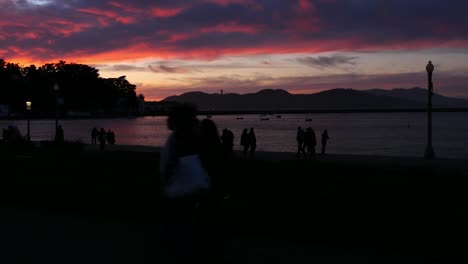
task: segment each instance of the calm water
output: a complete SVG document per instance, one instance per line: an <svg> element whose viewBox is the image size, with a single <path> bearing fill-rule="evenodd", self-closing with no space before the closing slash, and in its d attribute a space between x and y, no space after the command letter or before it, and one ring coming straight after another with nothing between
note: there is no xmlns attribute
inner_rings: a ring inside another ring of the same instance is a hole
<svg viewBox="0 0 468 264"><path fill-rule="evenodd" d="M242 128L255 128L257 139L257 150L286 152L295 151L296 147L295 138L297 126L307 127L311 126L316 132L318 139L324 129L328 129L330 140L327 148L329 153L350 154L367 154L401 156L422 156L424 152L426 143L426 113L340 113L336 114L293 114L283 115L278 119L276 115L268 116L269 121L261 121L259 115L237 115L213 116L212 119L217 123L219 130L227 127L235 133L235 148L240 149L239 144ZM90 142L90 131L95 126L99 128L111 129L115 131L117 144L162 146L169 132L166 127L166 117L143 117L132 119L92 119L66 120L60 121L65 131L65 139L81 140L86 143ZM468 158L468 113L433 113L433 145L437 157L458 158ZM36 141L51 139L54 133L54 120L33 120L31 124L31 138ZM22 133L26 133L26 120L14 121L0 120L0 128L5 128L9 125L13 124L18 126ZM311 122L306 122L305 118L312 118ZM235 119L243 116L242 120Z"/></svg>

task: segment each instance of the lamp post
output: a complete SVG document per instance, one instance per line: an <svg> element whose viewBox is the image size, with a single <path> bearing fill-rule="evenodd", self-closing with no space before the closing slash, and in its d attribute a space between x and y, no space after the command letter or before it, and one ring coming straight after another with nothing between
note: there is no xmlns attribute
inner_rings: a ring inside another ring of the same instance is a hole
<svg viewBox="0 0 468 264"><path fill-rule="evenodd" d="M433 89L432 74L434 70L434 66L430 60L426 66L426 70L428 75L428 95L427 116L427 143L424 157L427 159L433 159L435 156L434 151L432 145L432 101Z"/></svg>
<svg viewBox="0 0 468 264"><path fill-rule="evenodd" d="M58 93L60 88L57 82L53 85L53 89L55 93L55 140L57 140L58 126Z"/></svg>
<svg viewBox="0 0 468 264"><path fill-rule="evenodd" d="M27 141L30 142L30 115L32 104L32 102L30 101L26 101L27 120Z"/></svg>

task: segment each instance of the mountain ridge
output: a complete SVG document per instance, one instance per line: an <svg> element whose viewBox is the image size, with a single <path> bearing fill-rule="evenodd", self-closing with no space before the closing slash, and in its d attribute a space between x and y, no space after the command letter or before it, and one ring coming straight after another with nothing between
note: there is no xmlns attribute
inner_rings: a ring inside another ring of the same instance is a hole
<svg viewBox="0 0 468 264"><path fill-rule="evenodd" d="M218 93L210 94L198 91L189 92L176 96L170 96L162 100L165 102L171 101L176 102L188 102L196 104L200 110L214 110L219 111L242 110L298 110L302 109L315 110L319 109L323 110L364 109L421 109L426 107L427 103L427 90L417 87L407 89L399 88L388 90L380 89L358 90L347 88L337 88L323 91L311 94L292 94L285 90L281 89L266 89L253 93L242 94L232 93L228 93L222 95ZM433 98L433 107L450 108L468 108L468 99L453 98L434 93Z"/></svg>

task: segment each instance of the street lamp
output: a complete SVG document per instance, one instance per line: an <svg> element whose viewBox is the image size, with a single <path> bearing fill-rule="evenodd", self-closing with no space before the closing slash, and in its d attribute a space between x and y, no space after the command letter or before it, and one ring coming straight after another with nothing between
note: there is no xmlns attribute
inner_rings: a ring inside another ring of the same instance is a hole
<svg viewBox="0 0 468 264"><path fill-rule="evenodd" d="M30 101L26 101L27 118L27 141L30 142L30 115L32 104L32 102Z"/></svg>
<svg viewBox="0 0 468 264"><path fill-rule="evenodd" d="M57 82L53 85L53 89L55 93L55 140L57 140L58 126L58 93L60 88Z"/></svg>
<svg viewBox="0 0 468 264"><path fill-rule="evenodd" d="M424 157L427 159L433 159L435 156L434 151L432 145L432 101L433 89L432 74L434 70L434 66L430 60L426 66L426 70L428 75L428 95L427 116L427 143Z"/></svg>

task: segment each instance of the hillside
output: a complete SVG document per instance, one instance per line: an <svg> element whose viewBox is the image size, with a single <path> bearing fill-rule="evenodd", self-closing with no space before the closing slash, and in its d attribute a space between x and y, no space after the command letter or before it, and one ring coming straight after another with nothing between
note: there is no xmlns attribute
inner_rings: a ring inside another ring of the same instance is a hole
<svg viewBox="0 0 468 264"><path fill-rule="evenodd" d="M189 102L196 104L200 110L232 111L241 110L338 110L383 109L421 109L426 107L427 99L427 91L420 88L387 90L379 89L375 89L364 91L339 88L312 94L292 94L282 89L274 90L270 89L262 90L256 93L240 94L231 93L222 95L220 94L209 94L201 92L191 92L176 96L167 97L162 101ZM468 107L468 100L448 97L437 94L433 95L433 103L434 107L453 108Z"/></svg>

